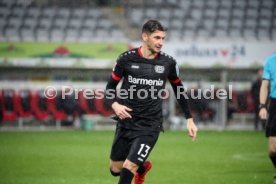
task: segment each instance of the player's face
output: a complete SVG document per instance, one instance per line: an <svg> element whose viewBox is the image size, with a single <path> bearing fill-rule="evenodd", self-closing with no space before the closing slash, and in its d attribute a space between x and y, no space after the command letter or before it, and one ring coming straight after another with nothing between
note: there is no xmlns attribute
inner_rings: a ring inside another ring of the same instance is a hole
<svg viewBox="0 0 276 184"><path fill-rule="evenodd" d="M165 32L163 31L156 31L150 34L146 34L144 38L144 40L147 45L149 50L153 53L158 53L160 52L164 42L165 36Z"/></svg>

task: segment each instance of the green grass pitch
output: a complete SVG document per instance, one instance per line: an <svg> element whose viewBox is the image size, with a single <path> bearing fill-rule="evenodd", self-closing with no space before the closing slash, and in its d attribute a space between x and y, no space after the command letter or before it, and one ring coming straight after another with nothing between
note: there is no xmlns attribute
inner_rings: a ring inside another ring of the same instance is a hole
<svg viewBox="0 0 276 184"><path fill-rule="evenodd" d="M145 184L249 184L260 184L273 183L273 178L274 170L267 156L267 141L262 132L221 132L205 131L199 132L198 139L194 142L187 136L186 132L169 132L161 133L158 142L150 157L154 164L153 168L148 174ZM0 132L0 184L112 184L116 184L119 180L110 175L108 165L110 148L113 137L113 131L97 131L71 131L49 132L45 132Z"/></svg>

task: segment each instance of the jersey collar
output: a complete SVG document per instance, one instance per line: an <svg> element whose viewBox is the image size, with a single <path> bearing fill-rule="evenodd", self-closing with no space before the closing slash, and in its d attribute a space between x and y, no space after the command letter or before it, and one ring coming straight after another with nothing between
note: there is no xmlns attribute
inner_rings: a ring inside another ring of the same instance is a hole
<svg viewBox="0 0 276 184"><path fill-rule="evenodd" d="M138 52L140 56L140 57L144 58L141 50L141 47L138 48ZM154 59L156 59L157 58L159 54L157 53L156 52ZM145 59L147 59L146 57Z"/></svg>

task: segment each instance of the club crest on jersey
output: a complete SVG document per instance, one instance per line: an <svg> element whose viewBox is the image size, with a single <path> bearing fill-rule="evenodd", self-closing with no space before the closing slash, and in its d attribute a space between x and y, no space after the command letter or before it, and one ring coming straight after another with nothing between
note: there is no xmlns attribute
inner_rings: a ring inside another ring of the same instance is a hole
<svg viewBox="0 0 276 184"><path fill-rule="evenodd" d="M164 73L165 69L164 66L160 65L156 65L154 68L156 73Z"/></svg>

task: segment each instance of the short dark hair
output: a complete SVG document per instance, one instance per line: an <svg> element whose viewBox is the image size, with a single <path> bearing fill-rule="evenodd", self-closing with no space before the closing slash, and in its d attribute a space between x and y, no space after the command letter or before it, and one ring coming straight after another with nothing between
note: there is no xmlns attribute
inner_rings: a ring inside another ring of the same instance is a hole
<svg viewBox="0 0 276 184"><path fill-rule="evenodd" d="M142 33L152 33L156 31L167 31L167 28L162 25L159 21L155 20L149 20L143 25L142 29Z"/></svg>

